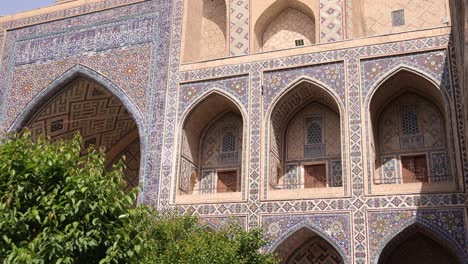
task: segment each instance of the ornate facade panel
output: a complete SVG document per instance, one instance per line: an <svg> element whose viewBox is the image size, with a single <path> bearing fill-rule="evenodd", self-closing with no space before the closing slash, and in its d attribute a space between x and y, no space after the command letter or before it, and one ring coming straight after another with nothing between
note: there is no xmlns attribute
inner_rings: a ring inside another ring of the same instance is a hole
<svg viewBox="0 0 468 264"><path fill-rule="evenodd" d="M249 54L250 48L249 49L250 41L250 0L230 0L230 55L232 56L245 55Z"/></svg>
<svg viewBox="0 0 468 264"><path fill-rule="evenodd" d="M78 63L93 69L122 89L142 113L145 133L142 137L142 174L146 175L144 186L145 193L140 201L157 204L161 210L173 207L171 195L180 169L173 164L180 145L179 121L189 108L213 90L229 95L240 107L246 119L243 137L249 143L244 145L246 156L246 189L241 196L243 201L180 205L180 211L213 219L212 227L225 220L229 214L242 218L243 226L252 227L263 225L268 231L267 236L272 239L266 248L272 250L301 228L307 228L324 238L344 257L346 263L370 263L375 260L377 248L385 245L386 236L401 226L401 222L419 221L434 230L462 252L466 247L466 229L459 222L466 223L466 214L460 208L466 204L466 193L451 193L366 196L364 190L363 146L369 140L361 136L367 133L366 118L367 100L381 81L398 66L422 73L445 89L454 124L449 126L448 134L459 134L460 144L464 144L464 125L460 110L462 99L454 65L454 58L449 58L447 52L450 36L443 33L445 28L427 32L427 36L421 37L422 31L411 33L411 39L404 36L393 42L375 38L364 46L344 48L335 45L333 50L327 50L326 43L318 48L305 48L303 55L298 51L281 53L275 58L269 55L259 55L250 61L245 57L220 61L216 67L195 65L183 66L188 71L180 71L180 52L184 1L150 1L134 4L132 0L105 0L73 8L9 22L0 26L8 29L0 74L0 92L2 104L1 128L6 130L29 101L53 80ZM271 122L276 126L295 105L303 103L303 98L314 96L324 104L336 103L340 110L342 140L334 139L337 149L342 148L343 160L333 159L327 168L335 175L348 173L350 182L342 182L347 193L342 197L323 199L261 200L262 178L268 172L276 178L278 167L289 166L278 161L281 145L271 144L276 151L261 153L271 128L263 126L275 105L302 78L329 91L327 96L309 87L286 95L290 100ZM351 38L352 1L328 1L321 6L318 23L322 29L331 26L323 37L331 40ZM248 16L252 3L231 0L230 43L230 49L224 48L234 56L246 54L248 45L238 46L234 43L248 43L245 32L237 29L248 29ZM430 1L421 8L417 7L422 1L414 1L407 6L417 5L413 10L404 9L406 26L410 27L413 19L422 19L416 27L429 27L428 16L438 20L443 9L433 10L434 3ZM434 113L427 109L421 111L423 142L438 146L442 128L436 126ZM454 151L431 151L427 155L434 176L442 179L450 167L447 162L453 160ZM378 1L369 5L382 14L374 26L366 21L367 33L380 31L379 22L390 22L392 9L374 7L384 3ZM392 173L398 173L397 155L385 155L383 178L392 182ZM200 189L210 190L216 187L214 171L208 169L200 173ZM50 121L50 129L60 134L60 115ZM401 143L399 138L387 142L388 149L393 149ZM68 50L59 45L67 46L74 38L81 44ZM187 181L192 178L193 164L184 171ZM115 41L110 37L112 29L116 31ZM265 163L270 154L275 162ZM395 131L389 130L389 138L394 138ZM386 1L385 5L393 6L394 1ZM453 138L446 143L459 142ZM400 27L394 30L407 30Z"/></svg>
<svg viewBox="0 0 468 264"><path fill-rule="evenodd" d="M344 11L343 4L345 0L321 0L319 4L320 8L319 10L320 28L320 43L325 43L343 40L345 28L344 23Z"/></svg>

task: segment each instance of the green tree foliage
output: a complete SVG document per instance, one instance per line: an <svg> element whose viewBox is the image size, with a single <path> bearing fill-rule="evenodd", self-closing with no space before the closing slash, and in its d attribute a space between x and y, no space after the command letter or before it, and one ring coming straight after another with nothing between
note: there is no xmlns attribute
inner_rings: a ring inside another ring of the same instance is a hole
<svg viewBox="0 0 468 264"><path fill-rule="evenodd" d="M277 263L274 257L270 254L265 254L259 253L259 249L265 245L265 241L263 238L263 231L260 229L255 229L247 232L237 223L233 221L220 230L214 230L205 225L200 225L197 218L186 216L179 216L172 214L167 214L161 215L155 214L151 214L149 227L146 233L157 243L153 243L151 251L154 254L148 254L145 263L163 263L184 264L188 263L221 264L272 264Z"/></svg>
<svg viewBox="0 0 468 264"><path fill-rule="evenodd" d="M125 166L123 161L116 165L111 172L105 169L105 153L101 150L89 149L84 156L81 150L81 138L78 134L71 141L60 141L52 142L46 138L32 139L28 131L3 138L0 144L0 261L4 263L182 263L276 263L271 255L259 253L259 249L265 244L260 230L246 231L234 224L220 231L214 231L200 224L196 218L171 214L160 214L153 209L144 205L134 208L136 190L129 193L124 193L123 171Z"/></svg>

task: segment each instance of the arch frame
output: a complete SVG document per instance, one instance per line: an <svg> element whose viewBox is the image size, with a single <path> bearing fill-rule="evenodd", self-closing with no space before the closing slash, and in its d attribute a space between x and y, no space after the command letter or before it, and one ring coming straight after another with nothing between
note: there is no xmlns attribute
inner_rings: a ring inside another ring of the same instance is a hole
<svg viewBox="0 0 468 264"><path fill-rule="evenodd" d="M444 237L450 238L450 235L439 227L431 225L430 223L421 219L415 218L407 221L393 232L384 237L380 243L378 248L371 263L378 264L381 256L386 246L396 237L404 232L409 228L414 226L418 228L422 229L423 233L427 233L436 238L438 243L442 241L447 242L450 248L453 252L458 252L462 253L466 250L462 248L452 239L444 239ZM460 263L463 263L463 259L468 259L468 253L465 252L464 254L457 254L456 256L460 261Z"/></svg>
<svg viewBox="0 0 468 264"><path fill-rule="evenodd" d="M350 258L339 244L337 239L333 238L332 236L311 224L309 223L301 222L290 228L280 236L272 243L266 253L274 253L279 247L284 242L291 237L297 232L304 228L318 236L323 239L328 243L339 253L345 264L350 262Z"/></svg>
<svg viewBox="0 0 468 264"><path fill-rule="evenodd" d="M268 106L264 113L263 129L265 132L262 138L262 145L266 146L264 151L262 151L264 156L262 160L266 160L261 178L263 182L261 185L261 190L263 187L262 197L268 200L268 196L270 175L270 170L269 170L271 162L270 156L271 142L271 138L273 134L272 123L271 117L273 112L280 101L301 84L308 83L313 85L325 91L334 101L338 109L338 115L340 119L340 130L342 169L343 193L345 197L349 192L350 173L348 171L349 160L346 147L350 143L346 134L348 130L347 113L345 106L337 92L328 85L312 77L305 75L301 75L287 84L281 91L276 94L268 104Z"/></svg>
<svg viewBox="0 0 468 264"><path fill-rule="evenodd" d="M363 99L363 105L362 114L364 117L364 127L363 134L366 140L365 147L365 154L364 156L367 160L367 170L364 172L368 174L365 178L365 183L367 184L366 193L371 194L371 188L374 184L372 182L374 175L371 166L371 160L370 156L371 142L370 132L373 128L370 105L374 96L385 83L392 78L403 72L407 72L428 81L434 88L440 96L444 104L443 109L439 109L442 113L445 120L444 127L447 131L446 140L450 136L456 136L451 125L454 122L453 117L456 116L451 106L453 105L450 94L439 84L437 80L428 73L420 69L418 69L404 62L401 62L380 74L379 78L371 85ZM455 162L449 165L453 172L452 175L457 175L460 169L458 165L461 163L460 158L460 149L456 147L454 140L448 140L448 150L447 152ZM460 180L458 175L454 178L455 190L460 190ZM458 135L454 138L458 139Z"/></svg>
<svg viewBox="0 0 468 264"><path fill-rule="evenodd" d="M176 128L177 130L175 136L177 142L175 148L179 151L175 151L173 159L176 166L171 182L172 186L170 189L172 194L171 194L170 199L173 203L177 203L176 200L177 193L180 176L180 170L182 162L181 154L182 152L183 142L182 138L185 125L190 115L197 107L201 103L206 99L213 95L218 95L223 97L235 105L242 117L242 134L243 132L242 152L241 175L240 174L241 186L242 200L246 199L248 179L248 172L249 170L247 160L247 155L246 151L249 145L248 131L249 127L249 121L247 111L241 102L232 94L226 91L228 89L218 85L213 85L200 94L189 103L178 117ZM201 137L203 137L207 129L227 112L222 111L211 120L203 130Z"/></svg>
<svg viewBox="0 0 468 264"><path fill-rule="evenodd" d="M133 101L126 93L126 92L100 73L88 67L81 64L77 64L69 69L59 77L55 79L33 97L28 103L19 116L15 120L8 130L8 132L12 132L19 131L35 113L34 112L47 103L50 98L59 93L66 86L78 78L84 78L100 84L109 92L119 100L128 111L136 124L141 145L140 150L141 155L140 164L139 184L141 187L141 191L138 196L138 203L143 202L143 198L145 194L146 172L145 163L146 165L147 137L146 133L147 129L143 116L141 112Z"/></svg>

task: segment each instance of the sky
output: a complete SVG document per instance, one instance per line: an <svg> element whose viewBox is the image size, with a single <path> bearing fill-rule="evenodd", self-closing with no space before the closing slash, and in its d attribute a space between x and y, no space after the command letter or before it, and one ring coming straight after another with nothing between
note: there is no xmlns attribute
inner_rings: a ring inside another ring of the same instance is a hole
<svg viewBox="0 0 468 264"><path fill-rule="evenodd" d="M31 10L53 4L56 1L52 0L0 0L0 16L1 16L18 13L19 12Z"/></svg>

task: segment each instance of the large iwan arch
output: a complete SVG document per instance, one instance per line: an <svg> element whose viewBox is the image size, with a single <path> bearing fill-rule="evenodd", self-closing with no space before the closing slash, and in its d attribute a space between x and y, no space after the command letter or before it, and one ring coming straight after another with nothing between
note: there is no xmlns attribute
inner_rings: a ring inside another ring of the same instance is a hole
<svg viewBox="0 0 468 264"><path fill-rule="evenodd" d="M30 129L34 138L44 135L54 139L69 139L78 131L83 138L83 149L92 145L96 147L104 147L107 155L106 165L108 169L125 155L127 167L125 173L125 180L127 184L126 191L139 186L140 180L141 147L143 143L140 138L140 134L143 129L142 120L139 112L127 96L111 82L96 72L84 66L77 65L55 80L30 102L22 113L16 120L10 130L17 131L24 127Z"/></svg>

